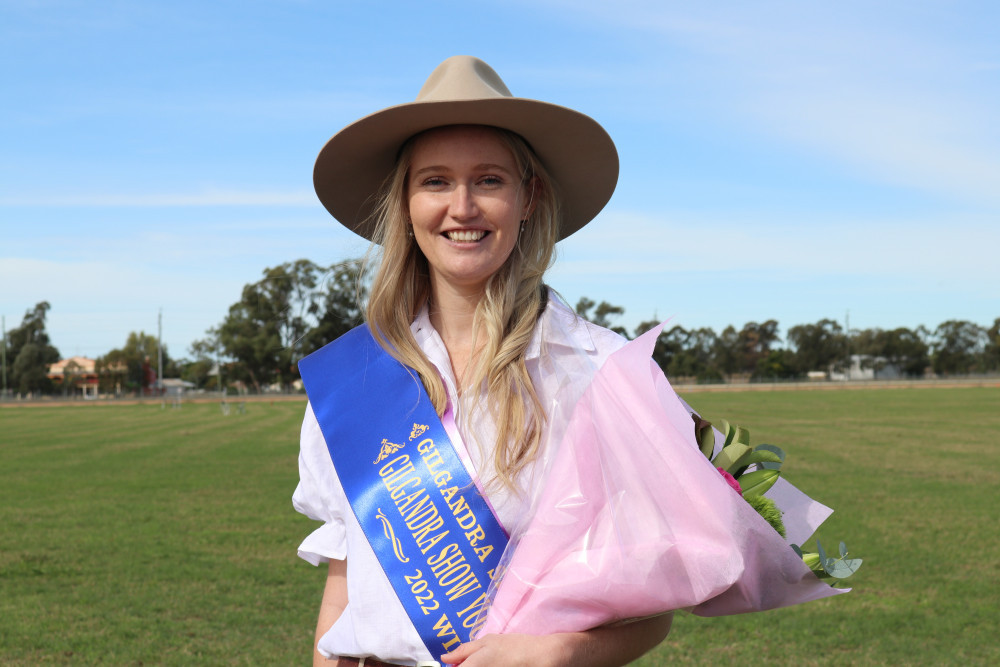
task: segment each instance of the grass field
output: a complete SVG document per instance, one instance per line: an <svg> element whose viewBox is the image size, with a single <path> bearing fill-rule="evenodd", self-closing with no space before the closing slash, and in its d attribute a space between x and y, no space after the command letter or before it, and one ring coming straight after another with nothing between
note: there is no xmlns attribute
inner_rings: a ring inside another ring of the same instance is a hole
<svg viewBox="0 0 1000 667"><path fill-rule="evenodd" d="M247 413L223 416L216 404L186 404L179 410L150 405L0 409L0 664L308 664L315 616L324 573L296 559L295 548L312 524L292 511L289 497L296 483L297 431L303 403L247 403ZM853 554L865 558L851 594L786 610L707 620L678 613L669 641L636 665L699 664L994 664L1000 662L995 626L1000 606L1000 446L1000 388L690 394L689 401L709 419L725 418L750 427L755 441L782 445L790 455L785 467L787 479L838 510L820 532L826 544L845 539Z"/></svg>

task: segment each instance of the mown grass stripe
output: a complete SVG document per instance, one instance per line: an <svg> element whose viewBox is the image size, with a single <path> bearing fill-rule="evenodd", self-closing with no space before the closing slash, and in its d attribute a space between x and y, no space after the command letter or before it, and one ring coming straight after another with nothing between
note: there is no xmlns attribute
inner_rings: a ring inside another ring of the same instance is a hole
<svg viewBox="0 0 1000 667"><path fill-rule="evenodd" d="M297 481L297 437L304 403L247 403L247 414L222 415L217 404L186 404L179 410L152 405L0 409L0 664L307 664L324 573L297 560L294 547L314 526L291 509L290 496ZM770 442L787 450L786 476L801 488L837 509L819 535L829 547L841 539L865 562L850 595L759 615L704 620L679 613L669 640L638 665L745 663L790 664L993 664L1000 661L1000 649L994 640L995 610L1000 607L1000 537L995 508L1000 506L1000 388L798 392L695 393L688 400L710 420L723 418L750 427L753 443Z"/></svg>

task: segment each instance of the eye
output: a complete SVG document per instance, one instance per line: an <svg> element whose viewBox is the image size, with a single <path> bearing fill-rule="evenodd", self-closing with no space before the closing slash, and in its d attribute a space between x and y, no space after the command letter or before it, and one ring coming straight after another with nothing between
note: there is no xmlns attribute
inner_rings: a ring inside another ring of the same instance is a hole
<svg viewBox="0 0 1000 667"><path fill-rule="evenodd" d="M479 181L481 185L488 187L498 187L502 185L504 181L498 176L492 175L488 175L483 177Z"/></svg>
<svg viewBox="0 0 1000 667"><path fill-rule="evenodd" d="M434 176L424 179L420 184L425 187L429 187L433 188L437 187L441 187L445 185L445 180L438 176Z"/></svg>

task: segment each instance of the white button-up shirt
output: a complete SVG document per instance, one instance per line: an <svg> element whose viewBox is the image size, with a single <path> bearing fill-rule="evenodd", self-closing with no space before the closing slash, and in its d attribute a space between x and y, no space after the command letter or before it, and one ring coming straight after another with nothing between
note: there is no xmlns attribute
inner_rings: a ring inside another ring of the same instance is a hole
<svg viewBox="0 0 1000 667"><path fill-rule="evenodd" d="M338 620L321 639L317 648L326 656L372 656L401 665L432 659L392 588L349 505L310 404L306 410L301 432L300 481L292 499L297 511L324 523L299 545L298 555L315 566L336 559L346 559L348 605ZM535 328L534 336L526 352L526 364L535 389L549 417L544 428L540 458L544 460L548 429L573 405L603 361L627 341L618 335L581 319L551 293L548 303ZM424 309L410 326L416 341L443 378L450 406L454 409L461 441L453 443L473 478L488 482L494 473L492 452L495 440L495 429L489 409L476 409L471 420L462 414L450 361L445 347ZM486 485L487 497L508 534L527 516L526 494L513 493L496 485ZM517 479L519 488L531 489L534 470L530 465Z"/></svg>

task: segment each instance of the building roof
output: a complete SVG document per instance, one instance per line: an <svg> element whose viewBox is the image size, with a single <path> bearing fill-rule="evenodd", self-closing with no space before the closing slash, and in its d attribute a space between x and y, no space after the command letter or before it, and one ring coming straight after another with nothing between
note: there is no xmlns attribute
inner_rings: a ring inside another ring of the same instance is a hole
<svg viewBox="0 0 1000 667"><path fill-rule="evenodd" d="M74 374L91 374L95 372L95 360L80 356L74 356L67 359L63 359L50 365L49 370L49 375L64 375L66 371L66 367L73 363L77 367L70 370Z"/></svg>

